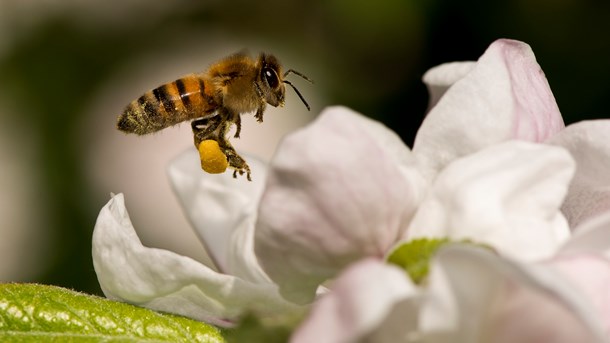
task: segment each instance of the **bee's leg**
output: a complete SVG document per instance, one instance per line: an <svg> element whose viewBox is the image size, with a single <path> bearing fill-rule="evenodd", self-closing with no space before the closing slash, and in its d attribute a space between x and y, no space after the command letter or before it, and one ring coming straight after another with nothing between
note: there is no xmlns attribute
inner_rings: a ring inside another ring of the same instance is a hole
<svg viewBox="0 0 610 343"><path fill-rule="evenodd" d="M222 140L226 142L230 145L227 140L226 136L232 124L235 123L237 127L236 132L234 136L235 138L239 138L241 130L241 118L239 113L234 113L224 108L218 111L218 116L220 121L216 127L219 129L217 135L219 143Z"/></svg>
<svg viewBox="0 0 610 343"><path fill-rule="evenodd" d="M236 126L236 131L234 135L234 138L238 138L240 137L241 127L241 118L240 114L236 114L234 120L234 122Z"/></svg>
<svg viewBox="0 0 610 343"><path fill-rule="evenodd" d="M233 175L234 178L236 178L238 173L241 175L243 175L245 171L248 182L249 181L253 181L251 179L251 171L246 161L239 155L237 153L233 147L225 141L225 142L220 143L220 147L227 158L229 166L235 169Z"/></svg>
<svg viewBox="0 0 610 343"><path fill-rule="evenodd" d="M266 107L266 103L265 99L264 94L258 83L254 83L256 93L259 97L259 106L255 115L255 117L259 123L263 122L263 114Z"/></svg>
<svg viewBox="0 0 610 343"><path fill-rule="evenodd" d="M262 101L260 104L255 115L255 117L257 120L257 122L262 123L263 121L263 114L265 110L266 106L266 102Z"/></svg>
<svg viewBox="0 0 610 343"><path fill-rule="evenodd" d="M218 129L218 141L221 146L225 145L226 146L231 146L227 138L227 134L232 124L232 118L230 118L231 114L227 112L223 112L223 118L225 118L220 125ZM240 132L240 127L239 130Z"/></svg>
<svg viewBox="0 0 610 343"><path fill-rule="evenodd" d="M194 143L197 148L202 141L210 139L214 140L218 140L217 134L216 132L219 126L223 121L221 115L217 115L210 118L199 118L192 121L191 125L194 136Z"/></svg>

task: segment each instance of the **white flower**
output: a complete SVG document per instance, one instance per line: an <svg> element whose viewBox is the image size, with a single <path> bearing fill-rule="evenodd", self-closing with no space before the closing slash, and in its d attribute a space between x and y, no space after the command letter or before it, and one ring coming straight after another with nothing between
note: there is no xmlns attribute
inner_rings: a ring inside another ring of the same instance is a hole
<svg viewBox="0 0 610 343"><path fill-rule="evenodd" d="M500 254L470 247L450 247L442 250L432 262L430 275L424 287L416 291L404 280L364 287L351 280L355 274L370 273L379 279L388 279L392 268L357 263L334 280L339 286L314 303L310 316L296 332L292 340L299 342L318 336L318 342L374 341L379 342L604 342L610 337L610 302L607 290L610 285L610 178L610 147L606 139L610 121L583 122L565 128L550 89L528 46L519 42L502 40L494 43L476 63L461 63L441 66L429 72L423 80L436 82L429 87L432 93L431 110L418 133L412 153L419 171L431 183L406 231L405 238L429 237L467 239L488 244ZM375 312L385 314L385 318L372 317L367 321L351 319L367 317L355 312L368 304L382 304ZM327 340L324 332L338 333ZM404 292L391 291L400 284Z"/></svg>
<svg viewBox="0 0 610 343"><path fill-rule="evenodd" d="M346 266L365 257L383 257L394 243L404 238L439 237L465 238L489 244L505 255L529 259L550 256L569 235L569 229L560 208L575 168L573 159L565 149L532 143L546 140L565 127L545 78L529 46L515 41L501 40L493 43L476 64L454 64L431 70L425 77L441 85L433 89L446 91L432 108L418 132L413 150L409 150L389 129L343 108L332 108L326 111L310 126L287 137L282 143L270 167L268 181L261 200L255 234L255 252L265 271L280 287L281 295L302 304L313 299L317 285L336 275Z"/></svg>
<svg viewBox="0 0 610 343"><path fill-rule="evenodd" d="M312 303L321 284L332 278L331 291L315 302L310 316L296 332L293 340L304 342L315 336L340 343L367 339L379 342L405 341L447 341L509 337L530 321L518 322L505 305L524 304L513 313L528 313L530 300L566 324L564 337L600 339L604 327L585 313L590 310L601 310L588 304L581 287L564 287L573 273L567 264L539 262L554 257L580 224L609 209L610 149L603 143L609 122L584 123L565 128L550 88L529 46L520 42L503 40L495 41L478 61L440 66L430 71L424 78L432 92L431 109L418 132L412 151L391 130L346 108L335 106L324 111L314 123L285 137L268 167L258 163L252 166L255 183L200 172L195 150L182 156L170 168L170 176L188 217L205 243L218 271L175 253L142 247L125 212L122 196L114 197L99 215L93 238L94 263L102 288L108 297L226 325L250 309L265 315L294 313L305 309L298 304ZM499 256L477 249L456 247L441 252L433 262L428 288L418 288L398 269L380 262L399 241L422 237L466 239L492 246ZM507 302L506 285L513 285L519 301ZM486 295L479 300L471 289ZM563 268L564 274L548 271Z"/></svg>

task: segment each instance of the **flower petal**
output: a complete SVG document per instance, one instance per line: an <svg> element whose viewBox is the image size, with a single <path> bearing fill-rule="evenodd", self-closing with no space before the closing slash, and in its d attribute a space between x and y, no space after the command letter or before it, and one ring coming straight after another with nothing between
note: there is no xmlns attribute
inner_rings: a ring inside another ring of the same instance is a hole
<svg viewBox="0 0 610 343"><path fill-rule="evenodd" d="M465 62L455 62L445 63L430 69L423 75L423 81L427 87L429 95L429 109L433 108L448 89L449 87L472 71L476 64L475 62L471 61Z"/></svg>
<svg viewBox="0 0 610 343"><path fill-rule="evenodd" d="M440 173L427 197L422 203L409 227L406 238L429 237L448 237L458 239L470 239L476 242L489 244L502 253L517 259L534 259L550 256L569 235L569 229L559 209L564 197L574 170L574 163L567 151L550 146L517 141L510 141L486 149L455 161Z"/></svg>
<svg viewBox="0 0 610 343"><path fill-rule="evenodd" d="M606 337L610 337L610 293L608 289L610 285L610 260L602 254L565 254L555 258L547 264L562 274L587 297L592 307L596 309L597 318L602 321L605 328Z"/></svg>
<svg viewBox="0 0 610 343"><path fill-rule="evenodd" d="M272 162L266 189L261 200L255 238L255 252L267 274L279 285L282 295L293 301L303 303L311 300L319 283L334 275L347 264L366 256L383 257L385 253L403 233L411 218L423 190L423 181L412 164L410 152L397 135L380 124L342 107L334 107L324 111L313 124L286 137L280 146Z"/></svg>
<svg viewBox="0 0 610 343"><path fill-rule="evenodd" d="M253 181L249 182L243 177L235 179L230 172L218 175L209 174L202 171L199 162L199 157L195 149L190 149L173 160L168 169L168 174L174 190L178 197L185 213L195 228L210 255L220 271L254 282L269 282L268 278L258 264L254 255L253 244L254 226L257 207L266 177L266 169L263 163L252 157L247 158L253 173Z"/></svg>
<svg viewBox="0 0 610 343"><path fill-rule="evenodd" d="M444 342L605 342L603 330L598 319L591 313L592 309L579 291L569 284L559 275L546 268L527 267L504 260L486 250L455 246L441 249L435 260L430 277L430 298L438 301L429 303L422 311L422 331L445 338Z"/></svg>
<svg viewBox="0 0 610 343"><path fill-rule="evenodd" d="M571 238L561 249L555 258L546 263L557 269L569 279L587 295L591 303L597 310L598 317L604 322L607 337L610 337L610 294L607 289L610 284L610 212L605 213L591 218L578 226Z"/></svg>
<svg viewBox="0 0 610 343"><path fill-rule="evenodd" d="M414 153L426 166L432 175L454 159L469 154L492 144L511 139L520 139L538 142L543 141L565 127L563 121L547 81L529 46L521 42L503 39L494 42L481 57L472 71L451 86L426 117L419 130L413 148Z"/></svg>
<svg viewBox="0 0 610 343"><path fill-rule="evenodd" d="M257 284L245 281L235 277L218 273L192 259L166 250L144 247L136 235L124 205L124 195L120 194L113 197L101 210L96 223L93 235L93 263L101 287L108 298L128 302L156 310L174 313L223 326L228 325L246 310L255 310L264 313L273 313L285 311L296 311L297 307L284 301L279 295L275 286L271 284Z"/></svg>
<svg viewBox="0 0 610 343"><path fill-rule="evenodd" d="M603 253L610 256L610 212L606 212L606 213L592 218L581 224L575 229L573 234L569 240L561 248L558 254L589 253Z"/></svg>
<svg viewBox="0 0 610 343"><path fill-rule="evenodd" d="M576 161L577 167L575 176L562 209L572 228L574 228L587 219L610 210L610 145L608 140L610 129L610 120L593 120L580 122L569 126L564 130L549 140L549 143L561 146L569 150Z"/></svg>
<svg viewBox="0 0 610 343"><path fill-rule="evenodd" d="M416 287L407 277L404 271L375 259L370 258L356 263L348 268L334 281L331 292L324 295L315 302L308 317L295 332L291 339L292 343L309 342L363 342L365 337L376 336L374 342L397 342L396 331L407 332L416 328L417 311L413 311L400 318L401 323L396 327L397 331L385 330L374 332L385 323L397 303L410 298L415 298L418 292Z"/></svg>

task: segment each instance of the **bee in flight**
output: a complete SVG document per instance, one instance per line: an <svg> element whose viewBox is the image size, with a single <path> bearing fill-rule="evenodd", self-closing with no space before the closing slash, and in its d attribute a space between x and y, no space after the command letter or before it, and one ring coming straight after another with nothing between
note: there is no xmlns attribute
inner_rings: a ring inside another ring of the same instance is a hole
<svg viewBox="0 0 610 343"><path fill-rule="evenodd" d="M172 82L167 83L147 92L129 104L118 118L117 127L120 131L142 135L152 133L191 119L191 125L194 136L194 143L198 149L203 141L216 141L229 166L234 169L233 176L246 174L248 180L251 180L250 169L247 163L233 148L226 136L232 125L236 125L235 138L239 138L241 130L241 114L256 111L255 116L258 122L262 122L265 109L267 104L275 107L284 105L285 97L285 84L291 86L309 111L311 109L297 88L284 77L292 73L312 82L307 76L289 68L284 74L280 64L275 56L269 54L261 53L256 60L243 53L237 53L212 64L205 72L187 75Z"/></svg>

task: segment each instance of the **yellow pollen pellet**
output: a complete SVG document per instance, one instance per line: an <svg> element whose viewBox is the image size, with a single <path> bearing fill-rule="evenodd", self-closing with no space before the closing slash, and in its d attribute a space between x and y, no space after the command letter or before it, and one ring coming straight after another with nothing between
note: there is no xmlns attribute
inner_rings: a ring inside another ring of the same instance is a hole
<svg viewBox="0 0 610 343"><path fill-rule="evenodd" d="M205 140L200 143L198 148L200 156L201 164L202 169L207 172L211 174L217 174L222 173L227 170L228 165L228 161L226 156L220 149L218 142L214 140Z"/></svg>

